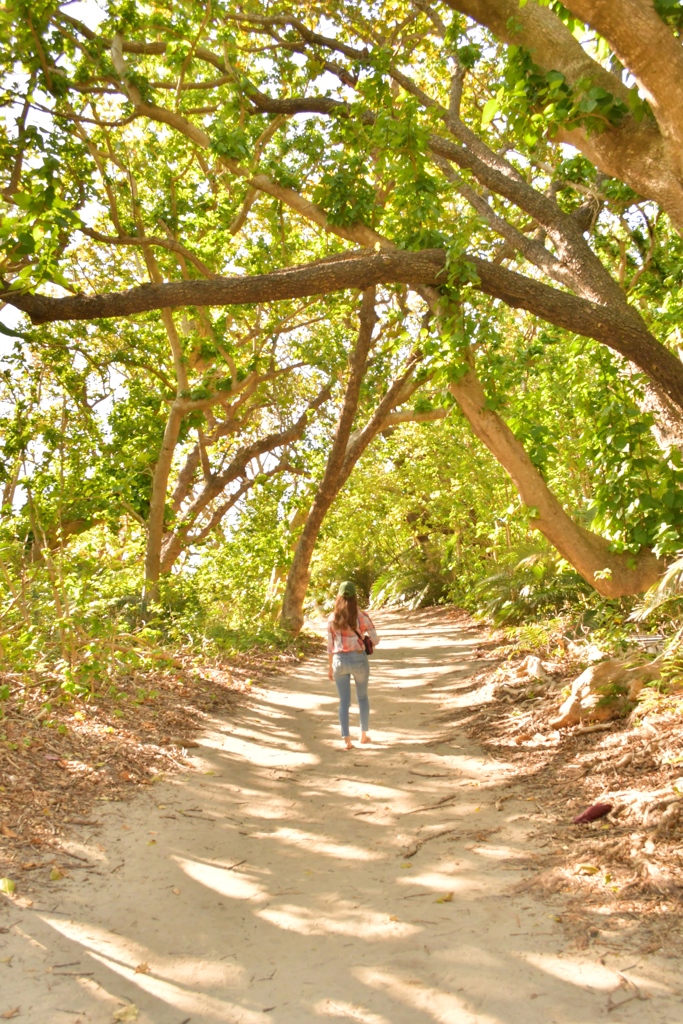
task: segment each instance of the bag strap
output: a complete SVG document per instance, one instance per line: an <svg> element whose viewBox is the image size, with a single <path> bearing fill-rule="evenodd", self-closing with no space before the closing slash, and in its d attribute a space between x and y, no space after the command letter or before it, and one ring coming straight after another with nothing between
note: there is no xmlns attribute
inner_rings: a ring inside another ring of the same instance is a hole
<svg viewBox="0 0 683 1024"><path fill-rule="evenodd" d="M362 635L355 627L351 627L361 643L365 650L365 643ZM358 612L358 621L360 625L360 612Z"/></svg>

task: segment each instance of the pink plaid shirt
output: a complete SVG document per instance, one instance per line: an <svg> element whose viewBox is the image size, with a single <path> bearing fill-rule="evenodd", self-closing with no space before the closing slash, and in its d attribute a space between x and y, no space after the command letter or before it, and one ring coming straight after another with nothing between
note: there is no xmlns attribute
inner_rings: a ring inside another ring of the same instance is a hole
<svg viewBox="0 0 683 1024"><path fill-rule="evenodd" d="M340 632L334 629L333 617L328 618L328 638L327 649L329 653L346 653L364 651L364 645L353 630L345 630ZM358 631L363 635L367 633L375 646L380 642L372 621L367 613L358 609Z"/></svg>

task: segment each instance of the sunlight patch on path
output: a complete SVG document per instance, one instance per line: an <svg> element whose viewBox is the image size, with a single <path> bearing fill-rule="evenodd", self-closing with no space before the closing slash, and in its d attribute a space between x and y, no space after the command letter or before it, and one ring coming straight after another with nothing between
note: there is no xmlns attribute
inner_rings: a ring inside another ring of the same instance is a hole
<svg viewBox="0 0 683 1024"><path fill-rule="evenodd" d="M146 974L140 974L102 955L93 953L92 957L110 970L120 975L143 991L159 999L169 1007L173 1007L185 1013L201 1015L205 1019L215 1020L225 1024L232 1021L238 1021L242 1024L264 1024L272 1019L265 1014L245 1008L243 1002L238 1003L221 999L198 992L189 991L171 982L161 980Z"/></svg>
<svg viewBox="0 0 683 1024"><path fill-rule="evenodd" d="M519 958L552 976L562 981L582 989L590 991L598 990L608 994L620 986L620 977L608 967L594 962L579 962L548 954L527 952L516 954Z"/></svg>
<svg viewBox="0 0 683 1024"><path fill-rule="evenodd" d="M116 935L90 923L74 921L62 921L48 915L40 915L42 920L66 937L80 945L89 955L99 959L105 959L109 967L115 966L119 972L130 971L136 984L149 975L135 975L135 968L142 963L149 965L153 974L176 982L207 987L239 987L244 981L244 970L235 963L217 963L208 958L198 957L160 955L150 948L122 935Z"/></svg>
<svg viewBox="0 0 683 1024"><path fill-rule="evenodd" d="M266 820L291 820L293 816L293 801L279 795L261 791L252 791L244 795L248 798L240 801L240 810L243 815L249 815L255 819Z"/></svg>
<svg viewBox="0 0 683 1024"><path fill-rule="evenodd" d="M272 690L268 690L262 693L264 700L273 705L295 711L311 711L320 708L329 709L329 705L334 705L336 710L337 698L334 694L327 695L321 694L308 694L297 691L290 693Z"/></svg>
<svg viewBox="0 0 683 1024"><path fill-rule="evenodd" d="M387 1018L376 1013L367 1010L360 1006L339 1000L323 999L314 1005L314 1010L321 1015L354 1020L366 1024L392 1024Z"/></svg>
<svg viewBox="0 0 683 1024"><path fill-rule="evenodd" d="M202 885L213 890L223 896L236 900L251 900L262 901L268 897L268 893L266 889L243 874L230 869L196 861L188 860L177 856L172 858L186 875Z"/></svg>
<svg viewBox="0 0 683 1024"><path fill-rule="evenodd" d="M470 878L458 877L460 865L456 863L448 866L443 871L427 870L420 872L410 872L396 877L396 883L402 886L411 885L419 885L428 890L432 890L435 897L451 891L455 892L462 891L466 892L471 888L472 882Z"/></svg>
<svg viewBox="0 0 683 1024"><path fill-rule="evenodd" d="M319 757L307 751L301 746L296 750L297 744L293 743L286 746L267 746L259 742L253 733L246 732L243 738L234 734L214 737L208 742L203 740L202 747L213 747L218 750L235 756L256 766L267 767L296 767L306 764L315 764L319 762Z"/></svg>
<svg viewBox="0 0 683 1024"><path fill-rule="evenodd" d="M257 912L259 917L284 930L297 932L303 935L336 935L347 936L367 942L382 940L400 940L418 934L422 929L412 924L391 919L392 915L369 911L367 906L359 906L340 899L334 914L327 910L324 914L319 908L310 908L292 904L276 908L267 907Z"/></svg>
<svg viewBox="0 0 683 1024"><path fill-rule="evenodd" d="M351 797L367 797L377 799L404 799L405 793L399 788L374 784L360 779L336 778L331 787L336 792Z"/></svg>
<svg viewBox="0 0 683 1024"><path fill-rule="evenodd" d="M253 833L254 837L258 838L275 840L303 848L308 852L321 854L334 859L367 861L382 859L382 855L364 848L348 843L336 843L328 837L292 828L280 828L271 833Z"/></svg>
<svg viewBox="0 0 683 1024"><path fill-rule="evenodd" d="M445 992L425 984L420 978L406 980L386 969L367 967L357 967L354 971L355 976L372 988L381 990L389 994L392 998L426 1014L430 1019L439 1024L501 1024L501 1017L478 1013L476 1015L469 1011L461 998L455 994Z"/></svg>

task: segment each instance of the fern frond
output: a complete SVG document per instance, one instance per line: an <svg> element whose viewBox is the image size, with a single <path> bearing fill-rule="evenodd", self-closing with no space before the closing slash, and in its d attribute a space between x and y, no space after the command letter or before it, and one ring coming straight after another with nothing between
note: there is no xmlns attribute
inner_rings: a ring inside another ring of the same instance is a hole
<svg viewBox="0 0 683 1024"><path fill-rule="evenodd" d="M683 552L677 559L671 563L660 580L647 591L642 600L636 607L629 618L636 622L645 620L654 612L675 601L683 599Z"/></svg>

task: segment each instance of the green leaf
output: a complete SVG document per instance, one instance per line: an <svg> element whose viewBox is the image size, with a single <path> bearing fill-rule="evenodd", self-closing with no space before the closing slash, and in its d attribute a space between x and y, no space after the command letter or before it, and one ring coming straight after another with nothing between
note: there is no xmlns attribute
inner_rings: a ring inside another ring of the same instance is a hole
<svg viewBox="0 0 683 1024"><path fill-rule="evenodd" d="M482 116L481 120L482 126L488 125L494 118L501 108L500 100L496 97L495 97L488 100L485 104L482 112Z"/></svg>

